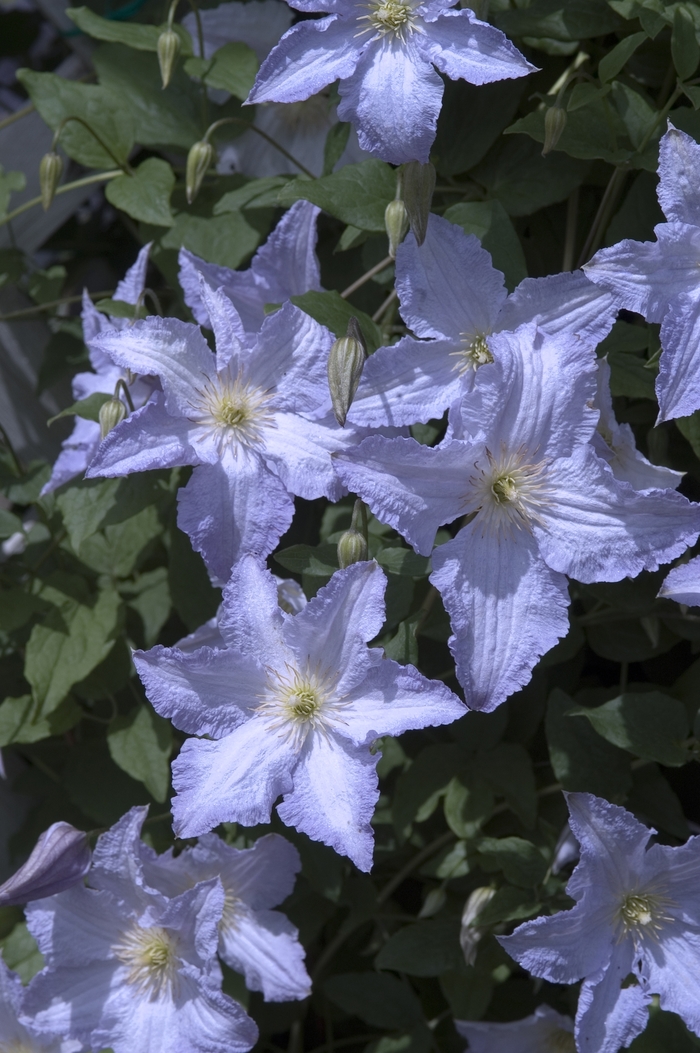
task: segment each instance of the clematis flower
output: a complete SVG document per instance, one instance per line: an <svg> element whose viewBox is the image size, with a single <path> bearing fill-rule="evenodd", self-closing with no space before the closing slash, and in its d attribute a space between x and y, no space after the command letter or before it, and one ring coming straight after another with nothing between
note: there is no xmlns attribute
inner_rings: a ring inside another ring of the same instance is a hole
<svg viewBox="0 0 700 1053"><path fill-rule="evenodd" d="M658 566L684 551L700 531L700 509L672 490L637 491L615 477L590 443L599 416L593 405L596 388L596 365L592 350L561 335L548 337L531 324L491 337L494 361L479 368L473 386L451 410L449 434L439 447L429 448L411 439L368 438L355 450L336 455L336 469L347 486L367 503L378 518L398 530L420 554L430 555L438 526L466 516L455 538L434 550L431 580L441 593L452 623L450 645L469 707L490 711L528 681L536 661L568 632L566 574L582 582L615 581Z"/></svg>
<svg viewBox="0 0 700 1053"><path fill-rule="evenodd" d="M24 904L30 901L48 896L71 887L82 879L90 867L91 855L86 834L65 822L56 822L41 834L27 861L0 888L0 907Z"/></svg>
<svg viewBox="0 0 700 1053"><path fill-rule="evenodd" d="M46 968L33 979L23 1002L24 1017L39 1032L64 1035L98 1051L108 1046L116 1053L244 1053L257 1041L257 1028L238 1003L221 992L221 973L216 957L218 930L224 906L224 891L218 879L203 882L170 899L146 885L137 854L122 856L122 870L104 873L93 866L91 883L104 878L102 888L79 886L35 903L27 909L27 924L46 960ZM146 810L134 809L120 823L139 829ZM100 838L95 853L96 860L109 851L109 836L106 847Z"/></svg>
<svg viewBox="0 0 700 1053"><path fill-rule="evenodd" d="M582 350L594 349L612 327L617 311L612 296L596 288L580 271L536 279L526 279L508 296L502 273L493 266L490 254L482 248L478 239L441 217L430 214L426 239L419 248L412 233L399 246L396 261L396 285L403 319L416 336L405 336L394 346L381 348L367 360L348 420L370 426L410 424L437 418L473 385L478 368L494 360L494 333L514 330L526 322L535 322L544 333L567 339Z"/></svg>
<svg viewBox="0 0 700 1053"><path fill-rule="evenodd" d="M661 354L655 392L660 406L659 421L690 415L700 407L700 372L698 354L700 338L700 287L697 280L698 262L700 256L700 146L687 134L670 125L660 144L658 198L668 222L655 226L656 242L639 242L626 239L609 248L601 249L583 269L593 282L612 292L620 307L640 313L650 322L661 323Z"/></svg>
<svg viewBox="0 0 700 1053"><path fill-rule="evenodd" d="M573 983L583 978L575 1027L576 1047L595 1053L617 1053L645 1029L652 995L659 995L661 1008L678 1014L693 1033L700 1034L700 997L696 980L700 963L700 937L697 918L700 907L700 838L694 837L680 847L648 843L654 832L643 825L624 809L587 793L567 794L571 827L581 846L581 859L567 886L567 892L576 902L574 909L523 923L512 935L498 938L509 954L533 975L558 983Z"/></svg>
<svg viewBox="0 0 700 1053"><path fill-rule="evenodd" d="M131 415L107 436L89 470L88 476L121 476L131 472L188 464L196 466L188 484L178 495L178 523L204 558L211 573L221 581L227 580L233 562L247 551L266 557L290 525L294 513L293 494L310 499L324 496L336 501L345 491L333 469L330 453L357 443L359 436L351 429L338 427L331 412L325 364L332 340L331 333L289 302L266 320L256 338L248 337L229 298L201 283L202 296L215 334L217 350L215 357L198 328L173 318L149 318L119 332L103 334L95 344L122 366L135 372L159 375L163 388L143 409Z"/></svg>
<svg viewBox="0 0 700 1053"><path fill-rule="evenodd" d="M454 1020L457 1032L468 1040L468 1053L576 1053L573 1031L574 1024L570 1017L560 1014L544 1003L537 1007L534 1014L524 1019L506 1023L476 1022Z"/></svg>
<svg viewBox="0 0 700 1053"><path fill-rule="evenodd" d="M205 648L191 655L163 647L134 653L135 664L154 707L183 731L210 737L187 740L172 767L177 796L173 800L174 829L180 837L197 836L228 820L248 826L267 821L277 796L284 795L278 811L282 821L348 855L360 869L370 870L374 839L369 825L378 796L376 765L380 756L369 751L373 741L382 735L451 722L464 714L464 707L447 688L420 675L415 668L383 659L381 650L366 647L383 626L386 579L376 562L358 563L338 572L296 616L281 611L273 577L250 555L238 561L223 595L224 614L218 623L227 648L215 651Z"/></svg>
<svg viewBox="0 0 700 1053"><path fill-rule="evenodd" d="M672 569L666 577L658 594L660 598L670 599L690 607L700 606L700 555L686 563Z"/></svg>
<svg viewBox="0 0 700 1053"><path fill-rule="evenodd" d="M339 79L339 118L355 124L361 148L395 165L415 160L427 163L442 102L443 83L437 71L453 79L464 79L476 85L523 76L535 69L497 28L478 20L470 9L452 10L452 0L374 0L368 5L361 0L289 0L291 6L305 13L322 10L328 17L303 21L289 29L263 63L247 102L300 102Z"/></svg>
<svg viewBox="0 0 700 1053"><path fill-rule="evenodd" d="M199 325L212 328L201 290L202 279L212 291L220 289L228 296L240 316L243 327L248 334L257 334L265 321L265 305L282 304L293 296L321 289L319 263L315 252L317 237L316 222L320 209L307 202L296 202L284 215L265 243L254 255L249 270L238 271L206 262L185 249L179 251L179 279L186 301Z"/></svg>
<svg viewBox="0 0 700 1053"><path fill-rule="evenodd" d="M109 318L97 310L88 294L84 291L82 309L83 334L94 372L77 373L72 379L72 393L75 400L83 400L96 393L114 394L118 382L123 381L127 386L135 407L142 407L153 393L154 385L148 378L134 379L92 343L99 334L123 329L130 324L130 319L113 316ZM62 450L54 465L51 476L41 491L42 495L50 493L72 479L83 474L92 461L101 441L100 425L96 422L76 416L73 432L62 444ZM135 262L118 284L113 296L113 300L135 305L143 294L151 243L141 249Z"/></svg>
<svg viewBox="0 0 700 1053"><path fill-rule="evenodd" d="M192 652L204 646L215 648L225 648L226 645L219 629L219 620L223 613L223 607L220 605L215 616L210 619L196 630L177 641L175 646L178 650ZM296 614L306 606L307 602L306 596L298 582L292 579L283 579L273 575L275 581L277 585L278 602L282 610L289 614Z"/></svg>
<svg viewBox="0 0 700 1053"><path fill-rule="evenodd" d="M79 1042L66 1040L59 1034L37 1032L28 1021L21 1023L20 1018L24 989L19 977L11 971L0 956L0 1049L9 1053L75 1053L82 1048Z"/></svg>

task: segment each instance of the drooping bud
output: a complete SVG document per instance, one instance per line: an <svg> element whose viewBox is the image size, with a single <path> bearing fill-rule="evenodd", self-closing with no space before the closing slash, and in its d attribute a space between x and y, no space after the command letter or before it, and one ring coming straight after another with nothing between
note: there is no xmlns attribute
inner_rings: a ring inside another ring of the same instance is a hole
<svg viewBox="0 0 700 1053"><path fill-rule="evenodd" d="M40 163L39 176L41 199L44 211L48 210L53 200L63 169L63 162L57 152L52 149L43 156Z"/></svg>
<svg viewBox="0 0 700 1053"><path fill-rule="evenodd" d="M331 348L327 365L329 387L334 413L340 427L344 426L348 412L355 396L363 370L367 355L365 340L356 318L351 317L348 323L347 335L336 340Z"/></svg>
<svg viewBox="0 0 700 1053"><path fill-rule="evenodd" d="M397 250L409 228L409 221L405 203L400 199L395 199L388 204L385 211L385 225L389 242L389 255L395 259Z"/></svg>
<svg viewBox="0 0 700 1053"><path fill-rule="evenodd" d="M542 152L542 156L547 156L556 146L565 128L567 121L567 113L560 105L556 104L546 110L544 119L545 135L544 144Z"/></svg>
<svg viewBox="0 0 700 1053"><path fill-rule="evenodd" d="M580 855L580 849L579 844L570 827L568 821L563 828L554 850L551 866L551 870L552 874L557 875L566 867L573 863L578 862Z"/></svg>
<svg viewBox="0 0 700 1053"><path fill-rule="evenodd" d="M462 914L460 936L460 943L464 956L467 965L473 965L476 958L478 944L488 929L477 924L479 916L495 894L495 889L489 886L483 886L473 890L467 900Z"/></svg>
<svg viewBox="0 0 700 1053"><path fill-rule="evenodd" d="M167 88L172 76L178 56L181 50L181 41L179 35L169 26L159 34L157 42L157 52L161 75L163 89Z"/></svg>
<svg viewBox="0 0 700 1053"><path fill-rule="evenodd" d="M99 419L101 439L103 439L120 423L125 419L127 411L125 406L120 398L115 396L108 400L100 407L99 414Z"/></svg>
<svg viewBox="0 0 700 1053"><path fill-rule="evenodd" d="M368 557L367 510L363 501L359 499L355 502L349 529L343 533L338 542L337 548L339 567L344 569L355 563L365 561Z"/></svg>
<svg viewBox="0 0 700 1053"><path fill-rule="evenodd" d="M91 861L91 853L85 833L64 822L57 822L41 834L29 858L17 872L0 887L0 906L17 906L61 892L77 884L88 871Z"/></svg>
<svg viewBox="0 0 700 1053"><path fill-rule="evenodd" d="M436 178L435 167L430 163L422 164L416 160L406 164L403 169L403 197L411 228L419 246L423 244L426 236L431 204Z"/></svg>
<svg viewBox="0 0 700 1053"><path fill-rule="evenodd" d="M214 147L205 139L194 144L189 151L186 164L186 195L188 204L192 204L198 193L205 175L214 159Z"/></svg>
<svg viewBox="0 0 700 1053"><path fill-rule="evenodd" d="M431 917L438 913L444 905L447 899L445 891L441 886L430 890L417 917L423 919Z"/></svg>

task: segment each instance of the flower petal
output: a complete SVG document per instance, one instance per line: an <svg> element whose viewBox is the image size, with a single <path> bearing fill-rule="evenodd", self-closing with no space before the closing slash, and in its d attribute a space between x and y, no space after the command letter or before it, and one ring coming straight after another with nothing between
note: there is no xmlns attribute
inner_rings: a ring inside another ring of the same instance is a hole
<svg viewBox="0 0 700 1053"><path fill-rule="evenodd" d="M525 278L508 298L498 318L496 330L514 330L527 322L536 322L538 328L551 336L563 335L594 349L608 334L617 316L617 305L611 293L593 283L580 270L539 278Z"/></svg>
<svg viewBox="0 0 700 1053"><path fill-rule="evenodd" d="M306 20L289 29L261 66L246 103L277 102L297 102L308 98L336 80L351 76L358 62L361 48L354 36L354 23L333 15L319 20Z"/></svg>
<svg viewBox="0 0 700 1053"><path fill-rule="evenodd" d="M220 956L230 967L244 974L247 988L254 991L262 991L266 1001L283 1001L306 998L311 992L311 982L305 967L305 951L298 939L298 931L284 915L276 911L238 908L231 926L222 926L219 947Z"/></svg>
<svg viewBox="0 0 700 1053"><path fill-rule="evenodd" d="M297 875L301 868L301 861L298 850L285 837L272 833L259 837L249 849L237 849L225 843L217 834L204 834L192 850L191 858L199 866L207 866L220 873L223 885L232 888L239 899L255 912L266 910L278 905L292 893Z"/></svg>
<svg viewBox="0 0 700 1053"><path fill-rule="evenodd" d="M241 558L234 566L231 577L223 592L223 600L219 615L219 627L227 646L233 650L255 658L263 665L276 667L277 663L286 659L283 629L286 617L280 609L276 582L270 571L255 558L249 555ZM241 602L241 597L245 597L247 602Z"/></svg>
<svg viewBox="0 0 700 1053"><path fill-rule="evenodd" d="M87 469L86 477L117 477L140 471L194 464L199 460L198 451L192 444L195 440L196 430L186 418L172 415L167 411L162 393L156 392L151 400L141 409L133 413L113 429L99 445Z"/></svg>
<svg viewBox="0 0 700 1053"><path fill-rule="evenodd" d="M291 493L309 500L324 496L335 502L346 493L345 487L336 471L335 454L351 453L357 446L361 437L352 426L340 427L330 411L324 418L310 421L301 416L289 413L278 413L275 418L276 428L266 435L266 454L282 482Z"/></svg>
<svg viewBox="0 0 700 1053"><path fill-rule="evenodd" d="M312 290L321 291L319 262L316 254L317 232L317 218L322 210L308 201L297 201L283 216L266 241L256 253L251 264L251 269L259 280L264 283L270 303L282 302L294 295L300 295Z"/></svg>
<svg viewBox="0 0 700 1053"><path fill-rule="evenodd" d="M538 68L528 62L502 32L495 27L477 19L470 9L460 11L450 10L441 12L434 20L426 21L426 36L421 36L419 44L422 51L438 69L452 79L462 79L477 85L524 76Z"/></svg>
<svg viewBox="0 0 700 1053"><path fill-rule="evenodd" d="M243 4L235 1L219 4L216 8L204 9L199 12L203 30L204 44L204 57L211 58L215 51L229 42L238 41L245 43L255 51L259 61L263 60L289 27L293 17L292 12L276 0L256 0ZM194 53L200 55L197 27L197 19L194 12L190 12L181 21L192 38Z"/></svg>
<svg viewBox="0 0 700 1053"><path fill-rule="evenodd" d="M246 378L262 390L274 390L274 406L281 411L316 416L324 414L330 407L327 373L327 361L333 337L329 330L291 303L286 303L282 308L266 318L259 333L246 370Z"/></svg>
<svg viewBox="0 0 700 1053"><path fill-rule="evenodd" d="M666 577L658 594L661 598L670 599L688 606L700 606L700 555L685 564L674 568Z"/></svg>
<svg viewBox="0 0 700 1053"><path fill-rule="evenodd" d="M511 935L497 937L498 941L511 956L534 976L544 978L554 983L573 983L605 966L609 960L613 937L607 911L595 914L578 906L550 916L542 916L519 925Z"/></svg>
<svg viewBox="0 0 700 1053"><path fill-rule="evenodd" d="M632 970L635 946L630 938L620 943L613 944L610 960L594 974L586 977L580 991L575 1031L577 1048L594 1050L598 1053L619 1053L619 1049L628 1047L634 1038L644 1030L648 1021L648 1008L651 998L641 986L635 985L622 988L623 982Z"/></svg>
<svg viewBox="0 0 700 1053"><path fill-rule="evenodd" d="M657 191L658 198L667 220L700 227L700 146L691 136L669 124L669 129L660 141L658 170L660 179Z"/></svg>
<svg viewBox="0 0 700 1053"><path fill-rule="evenodd" d="M698 352L700 337L700 297L691 293L679 295L676 299L673 310L667 313L661 327L661 343L663 350L659 363L659 371L656 381L656 392L660 408L659 421L690 415L700 408L700 359Z"/></svg>

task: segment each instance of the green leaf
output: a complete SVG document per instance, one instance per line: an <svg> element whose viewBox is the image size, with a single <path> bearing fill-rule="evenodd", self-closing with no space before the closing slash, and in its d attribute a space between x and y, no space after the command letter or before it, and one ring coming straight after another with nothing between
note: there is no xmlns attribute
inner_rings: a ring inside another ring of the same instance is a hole
<svg viewBox="0 0 700 1053"><path fill-rule="evenodd" d="M260 240L260 232L248 223L241 212L231 212L211 218L202 217L182 212L175 217L174 224L161 240L162 247L175 249L186 248L209 262L235 269L254 251Z"/></svg>
<svg viewBox="0 0 700 1053"><path fill-rule="evenodd" d="M335 544L328 542L314 547L307 545L295 545L279 551L274 554L274 559L284 568L297 574L309 574L314 576L329 577L338 569L337 548Z"/></svg>
<svg viewBox="0 0 700 1053"><path fill-rule="evenodd" d="M158 39L165 26L156 26L103 18L86 7L67 8L66 14L88 36L109 43L119 43L140 51L156 52ZM192 42L188 32L183 26L175 23L171 27L181 39L181 54L189 56L192 52Z"/></svg>
<svg viewBox="0 0 700 1053"><path fill-rule="evenodd" d="M420 1003L410 986L392 975L373 972L358 973L347 973L334 976L323 985L324 992L331 1001L346 1012L357 1017L371 1026L391 1030L408 1027L424 1020Z"/></svg>
<svg viewBox="0 0 700 1053"><path fill-rule="evenodd" d="M150 505L123 522L108 525L85 540L81 545L78 554L81 560L91 568L99 573L120 577L125 577L132 573L146 545L162 533L162 524L156 507Z"/></svg>
<svg viewBox="0 0 700 1053"><path fill-rule="evenodd" d="M140 615L144 630L145 644L147 648L154 645L163 626L169 617L172 606L167 569L162 566L140 576L133 586L129 583L129 591L123 590L126 595L133 597L128 599L128 606L133 609Z"/></svg>
<svg viewBox="0 0 700 1053"><path fill-rule="evenodd" d="M663 1011L652 1003L649 1010L649 1022L643 1034L634 1040L628 1048L631 1053L697 1053L700 1048L700 1040L687 1029L681 1018L674 1013Z"/></svg>
<svg viewBox="0 0 700 1053"><path fill-rule="evenodd" d="M440 978L440 987L456 1020L479 1020L485 1013L491 1000L494 984L492 977L486 973L471 966L443 974Z"/></svg>
<svg viewBox="0 0 700 1053"><path fill-rule="evenodd" d="M105 150L87 128L74 120L66 124L60 136L60 145L71 158L91 168L112 169L118 164L126 164L134 141L134 130L129 107L124 105L124 101L107 87L79 83L51 73L42 73L24 69L17 72L17 78L26 90L41 116L51 129L56 131L64 119L71 116L80 117L97 133L114 155Z"/></svg>
<svg viewBox="0 0 700 1053"><path fill-rule="evenodd" d="M675 422L678 429L691 446L696 456L700 458L700 411L696 411L695 413L687 417L676 418Z"/></svg>
<svg viewBox="0 0 700 1053"><path fill-rule="evenodd" d="M618 112L605 98L597 97L585 105L568 114L566 125L552 153L545 160L549 160L560 151L574 158L585 159L601 159L613 164L622 164L630 158L632 151L625 126ZM504 134L525 133L541 144L545 141L544 110L534 110L505 130Z"/></svg>
<svg viewBox="0 0 700 1053"><path fill-rule="evenodd" d="M150 705L140 705L125 715L116 717L111 723L107 736L108 747L112 758L117 765L133 778L143 783L157 802L165 802L170 784L170 756L173 744L171 724L156 713Z"/></svg>
<svg viewBox="0 0 700 1053"><path fill-rule="evenodd" d="M481 161L515 114L524 89L521 79L515 79L477 86L461 81L446 81L442 109L438 120L437 135L431 153L431 159L441 174L449 176L469 171Z"/></svg>
<svg viewBox="0 0 700 1053"><path fill-rule="evenodd" d="M494 201L462 203L452 206L445 211L444 218L461 227L467 233L474 234L481 242L483 247L491 254L494 266L503 272L508 289L512 291L527 275L527 265L520 240L506 211L500 201Z"/></svg>
<svg viewBox="0 0 700 1053"><path fill-rule="evenodd" d="M0 706L0 748L13 743L29 743L36 742L54 735L59 735L77 724L82 717L82 711L72 698L68 697L47 716L39 716L36 703L30 694L15 698L6 698Z"/></svg>
<svg viewBox="0 0 700 1053"><path fill-rule="evenodd" d="M543 158L536 144L525 136L501 139L472 173L473 178L487 188L489 195L499 201L507 213L512 216L528 215L548 205L565 200L575 188L583 182L588 170L588 165L578 160L554 152ZM515 124L508 131L517 129Z"/></svg>
<svg viewBox="0 0 700 1053"><path fill-rule="evenodd" d="M354 317L358 320L370 354L382 344L381 331L368 315L358 309L341 297L337 290L327 292L311 291L301 295L291 297L291 302L303 310L321 324L325 325L337 337L345 337L350 318Z"/></svg>
<svg viewBox="0 0 700 1053"><path fill-rule="evenodd" d="M55 421L67 416L79 416L85 419L95 422L99 422L99 412L103 404L110 399L112 395L100 392L96 392L86 398L76 402L62 411L47 422L50 425Z"/></svg>
<svg viewBox="0 0 700 1053"><path fill-rule="evenodd" d="M43 352L41 364L38 375L36 393L38 395L67 377L72 377L78 370L90 368L88 352L82 339L67 331L60 330L52 334Z"/></svg>
<svg viewBox="0 0 700 1053"><path fill-rule="evenodd" d="M664 130L663 123L658 121L658 112L648 97L640 90L635 90L629 85L617 80L613 85L612 96L614 104L624 123L629 139L636 150L640 148L651 130L654 129L650 142L641 156L637 155L633 162L636 167L644 167L656 173L658 162L658 140Z"/></svg>
<svg viewBox="0 0 700 1053"><path fill-rule="evenodd" d="M33 937L29 932L26 924L23 920L15 926L11 933L0 942L2 957L6 965L17 973L25 986L44 966L44 959Z"/></svg>
<svg viewBox="0 0 700 1053"><path fill-rule="evenodd" d="M38 715L44 716L55 710L73 685L85 678L106 656L113 645L118 625L120 598L111 587L103 588L94 598L87 592L83 578L55 571L41 590L41 598L51 603L54 607L41 624L34 625L26 649L25 676L32 687Z"/></svg>
<svg viewBox="0 0 700 1053"><path fill-rule="evenodd" d="M646 764L633 772L633 786L626 803L629 810L645 816L656 829L661 829L682 840L686 840L689 835L688 823L685 817L682 806L678 798L656 764Z"/></svg>
<svg viewBox="0 0 700 1053"><path fill-rule="evenodd" d="M692 77L700 61L700 50L696 35L694 22L689 12L680 5L675 5L671 43L671 53L674 65L680 81L684 81Z"/></svg>
<svg viewBox="0 0 700 1053"><path fill-rule="evenodd" d="M278 191L290 181L291 176L274 176L248 181L242 186L224 194L214 206L212 214L217 215L229 212L237 212L243 209L250 209L278 207Z"/></svg>
<svg viewBox="0 0 700 1053"><path fill-rule="evenodd" d="M535 825L537 810L536 787L531 757L525 748L517 743L499 743L493 749L477 754L474 761L475 771L490 785L494 792L504 797L508 805L526 827L531 828Z"/></svg>
<svg viewBox="0 0 700 1053"><path fill-rule="evenodd" d="M118 318L122 318L133 319L146 317L145 307L142 306L137 309L137 305L110 298L102 298L94 302L95 308L102 313Z"/></svg>
<svg viewBox="0 0 700 1053"><path fill-rule="evenodd" d="M337 122L328 131L324 147L324 155L323 176L327 176L331 174L335 166L340 159L347 145L351 129L351 124L344 122Z"/></svg>
<svg viewBox="0 0 700 1053"><path fill-rule="evenodd" d="M70 800L87 816L100 825L111 825L133 806L150 803L151 798L143 784L133 779L112 761L104 736L97 738L87 738L71 747L63 774L63 783Z"/></svg>
<svg viewBox="0 0 700 1053"><path fill-rule="evenodd" d="M589 722L572 718L570 714L575 707L573 700L558 688L550 694L545 725L551 763L556 777L565 790L589 792L613 800L623 797L631 786L630 761L629 755L606 741L597 733Z"/></svg>
<svg viewBox="0 0 700 1053"><path fill-rule="evenodd" d="M208 59L194 57L187 59L184 66L185 72L191 77L204 81L208 87L224 90L242 100L246 99L253 85L259 66L255 52L243 42L236 41L228 43L221 47Z"/></svg>
<svg viewBox="0 0 700 1053"><path fill-rule="evenodd" d="M646 354L649 344L649 329L644 325L634 325L618 319L609 335L602 341L598 351L600 356L607 355L611 371L610 385L613 396L624 395L633 398L644 398L655 399L654 375L650 370L645 368Z"/></svg>
<svg viewBox="0 0 700 1053"><path fill-rule="evenodd" d="M635 52L648 37L646 32L642 31L623 38L619 43L601 58L598 68L598 75L602 83L609 82L623 69L627 62Z"/></svg>
<svg viewBox="0 0 700 1053"><path fill-rule="evenodd" d="M279 203L286 207L301 199L309 200L345 223L363 230L385 232L384 215L387 204L394 199L396 191L396 176L394 170L384 162L373 159L356 164L344 166L339 172L315 180L297 179L289 182L279 193Z"/></svg>
<svg viewBox="0 0 700 1053"><path fill-rule="evenodd" d="M426 1024L420 1024L415 1026L407 1033L396 1035L385 1035L367 1045L364 1053L428 1053L434 1043L433 1033Z"/></svg>
<svg viewBox="0 0 700 1053"><path fill-rule="evenodd" d="M446 793L453 777L466 770L469 760L468 754L459 745L430 745L420 752L409 769L398 777L392 805L394 826L399 834L405 835L413 822L422 822L433 814L440 800Z"/></svg>
<svg viewBox="0 0 700 1053"><path fill-rule="evenodd" d="M202 559L192 548L189 537L174 526L171 532L169 571L169 589L175 609L190 632L194 631L215 615L221 600L221 591L212 587Z"/></svg>
<svg viewBox="0 0 700 1053"><path fill-rule="evenodd" d="M533 888L543 881L547 872L547 861L533 843L518 837L512 836L501 838L483 838L478 845L478 851L482 867L487 871L500 870L511 884L524 888Z"/></svg>
<svg viewBox="0 0 700 1053"><path fill-rule="evenodd" d="M530 917L539 912L541 908L540 904L533 891L510 886L502 886L494 895L478 915L478 922L480 926L488 927L504 922L519 920Z"/></svg>
<svg viewBox="0 0 700 1053"><path fill-rule="evenodd" d="M111 204L125 212L134 219L158 226L171 227L174 221L170 208L170 195L175 184L175 177L169 164L164 160L157 158L147 158L136 170L133 175L123 175L109 182L105 189L105 196Z"/></svg>
<svg viewBox="0 0 700 1053"><path fill-rule="evenodd" d="M665 220L656 195L656 190L658 181L656 175L642 169L636 176L619 209L608 226L604 241L605 246L610 246L626 238L641 241L654 241L654 227Z"/></svg>
<svg viewBox="0 0 700 1053"><path fill-rule="evenodd" d="M418 578L427 576L430 572L430 558L419 555L409 548L388 546L381 549L376 556L376 560L384 569L393 574Z"/></svg>
<svg viewBox="0 0 700 1053"><path fill-rule="evenodd" d="M394 636L384 644L384 651L385 657L403 664L418 665L418 645L416 637L416 625L421 613L417 613L400 622Z"/></svg>
<svg viewBox="0 0 700 1053"><path fill-rule="evenodd" d="M630 662L645 661L668 650L678 642L678 637L663 623L652 616L648 619L633 618L605 623L593 624L586 627L586 637L591 648L600 656L616 662L626 661Z"/></svg>
<svg viewBox="0 0 700 1053"><path fill-rule="evenodd" d="M643 759L656 761L666 766L682 766L689 758L688 750L682 744L689 734L688 722L685 708L681 702L657 691L646 693L626 693L596 708L577 707L570 711L572 715L586 717L598 734L611 743L634 754Z"/></svg>
<svg viewBox="0 0 700 1053"><path fill-rule="evenodd" d="M17 516L5 509L0 509L0 538L6 538L15 533L23 531L23 527L22 520Z"/></svg>
<svg viewBox="0 0 700 1053"><path fill-rule="evenodd" d="M473 771L465 771L452 779L447 788L444 803L444 812L448 825L459 838L468 840L476 836L484 824L491 816L494 805L493 794L487 782Z"/></svg>
<svg viewBox="0 0 700 1053"><path fill-rule="evenodd" d="M529 6L512 10L502 10L494 12L493 20L497 26L510 36L546 37L565 42L573 42L585 38L604 36L623 26L620 18L604 0L534 0Z"/></svg>
<svg viewBox="0 0 700 1053"><path fill-rule="evenodd" d="M115 506L122 480L116 479L89 479L68 488L59 493L57 501L73 549L77 552L84 540L96 532L108 512Z"/></svg>
<svg viewBox="0 0 700 1053"><path fill-rule="evenodd" d="M406 926L390 937L375 959L375 964L378 969L390 969L410 975L424 977L437 976L446 971L457 968L462 964L463 958L459 942L459 919L426 920Z"/></svg>
<svg viewBox="0 0 700 1053"><path fill-rule="evenodd" d="M3 166L0 164L0 218L7 214L10 197L12 192L24 190L26 184L26 176L20 171L12 171L4 172Z"/></svg>

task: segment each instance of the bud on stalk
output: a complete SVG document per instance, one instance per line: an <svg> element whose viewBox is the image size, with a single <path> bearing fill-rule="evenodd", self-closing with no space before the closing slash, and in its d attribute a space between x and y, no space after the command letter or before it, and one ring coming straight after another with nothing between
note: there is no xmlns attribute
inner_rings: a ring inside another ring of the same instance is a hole
<svg viewBox="0 0 700 1053"><path fill-rule="evenodd" d="M329 387L334 413L339 425L344 426L346 418L359 384L367 354L364 338L356 318L351 317L348 324L346 336L335 341L331 348L327 365Z"/></svg>
<svg viewBox="0 0 700 1053"><path fill-rule="evenodd" d="M389 255L395 260L398 247L409 229L408 214L403 200L395 199L388 204L385 211L385 225L389 241Z"/></svg>
<svg viewBox="0 0 700 1053"><path fill-rule="evenodd" d="M430 163L422 164L416 161L412 161L403 166L403 198L412 230L418 245L422 245L426 237L431 204L436 180L436 174L434 166Z"/></svg>
<svg viewBox="0 0 700 1053"><path fill-rule="evenodd" d="M364 561L368 558L367 513L366 507L361 499L357 499L354 505L350 528L344 532L338 542L337 549L339 566L342 570L355 563Z"/></svg>
<svg viewBox="0 0 700 1053"><path fill-rule="evenodd" d="M547 156L556 146L565 128L567 121L567 113L560 105L556 104L546 110L544 119L545 135L542 156Z"/></svg>
<svg viewBox="0 0 700 1053"><path fill-rule="evenodd" d="M63 169L63 163L59 155L53 149L42 157L40 164L39 175L41 199L44 211L48 210L53 200Z"/></svg>
<svg viewBox="0 0 700 1053"><path fill-rule="evenodd" d="M181 50L181 41L179 35L169 26L159 34L157 42L157 52L161 75L163 89L167 88L173 74L176 62Z"/></svg>
<svg viewBox="0 0 700 1053"><path fill-rule="evenodd" d="M186 164L186 195L188 204L192 204L198 193L205 175L211 165L214 155L214 147L205 139L194 144L189 151Z"/></svg>
<svg viewBox="0 0 700 1053"><path fill-rule="evenodd" d="M119 423L125 419L127 411L125 405L117 396L114 396L102 405L99 411L99 420L101 437L102 441Z"/></svg>
<svg viewBox="0 0 700 1053"><path fill-rule="evenodd" d="M56 894L79 883L90 867L91 855L86 834L65 822L57 822L41 834L29 858L19 870L0 887L0 906L19 905Z"/></svg>
<svg viewBox="0 0 700 1053"><path fill-rule="evenodd" d="M467 900L464 907L461 920L460 943L464 956L467 965L473 965L476 958L477 948L479 942L489 929L478 925L479 916L495 894L495 888L485 886L474 889Z"/></svg>

